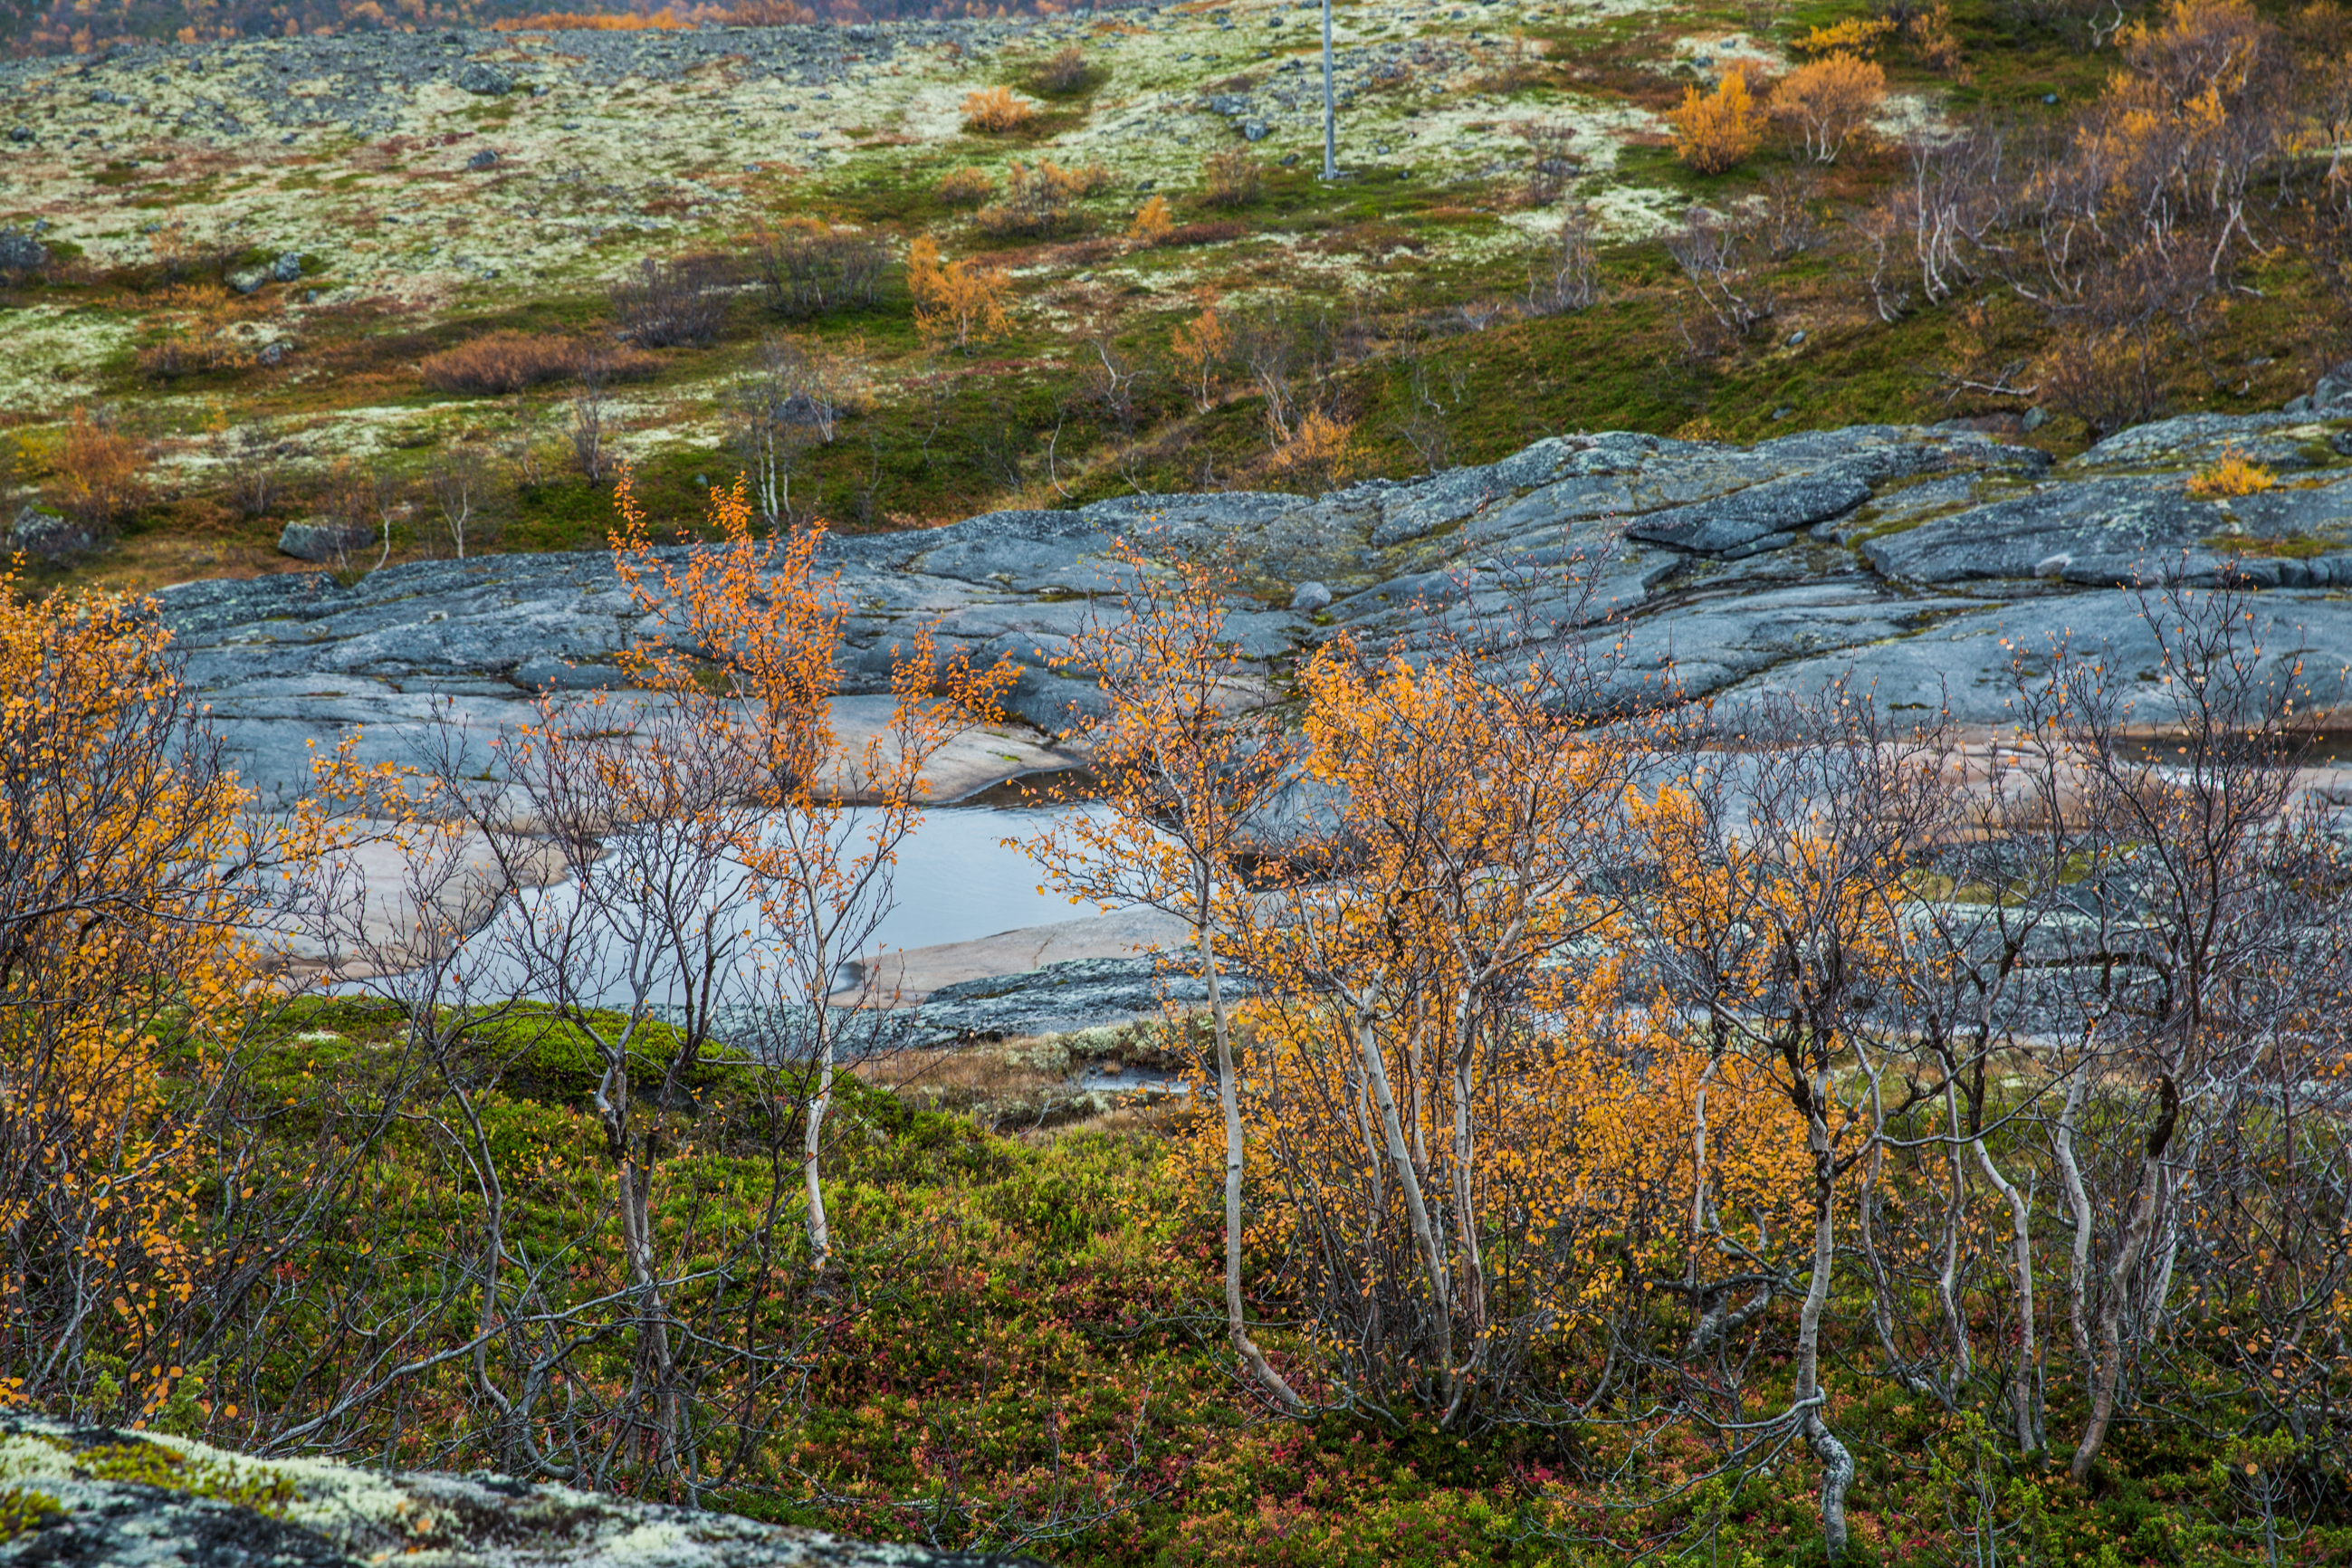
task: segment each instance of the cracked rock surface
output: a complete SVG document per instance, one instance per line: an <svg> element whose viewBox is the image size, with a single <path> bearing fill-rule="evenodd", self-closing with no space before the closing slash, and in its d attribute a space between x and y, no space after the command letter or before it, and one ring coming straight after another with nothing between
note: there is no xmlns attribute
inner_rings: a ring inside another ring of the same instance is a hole
<svg viewBox="0 0 2352 1568"><path fill-rule="evenodd" d="M1965 431L1883 426L1804 433L1744 448L1620 432L1551 437L1496 463L1409 483L1373 481L1314 498L1250 492L1129 498L1069 511L1003 511L924 531L828 540L824 554L851 610L840 669L845 694L885 692L895 649L920 625L933 627L941 655L1010 659L1020 670L1007 709L1050 737L1099 699L1083 669L1056 666L1097 603L1120 587L1116 542L1153 551L1233 546L1250 591L1228 627L1242 651L1278 677L1283 664L1343 629L1366 647L1414 651L1511 610L1553 636L1608 645L1625 700L1671 681L1687 698L1734 705L1769 691L1807 691L1843 676L1896 717L1943 712L1968 728L2002 725L2014 660L2038 658L2056 638L2105 649L2110 668L2147 682L2158 663L2138 591L2161 581L2248 584L2263 656L2292 671L2305 710L2352 710L2352 431L2343 420L2276 416L2183 417L2121 433L2065 464ZM324 572L188 584L163 593L164 612L247 777L267 789L299 785L308 752L361 727L365 757L398 759L436 704L449 704L485 736L529 720L531 693L618 685L620 650L665 628L634 605L602 553L398 565L343 586ZM2263 493L2212 500L2189 494L2190 474L2229 449L2269 462L2280 482Z"/></svg>

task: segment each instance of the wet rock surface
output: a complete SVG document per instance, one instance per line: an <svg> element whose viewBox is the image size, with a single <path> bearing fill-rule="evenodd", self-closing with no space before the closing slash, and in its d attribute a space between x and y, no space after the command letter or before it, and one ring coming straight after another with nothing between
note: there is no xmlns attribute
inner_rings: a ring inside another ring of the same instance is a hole
<svg viewBox="0 0 2352 1568"><path fill-rule="evenodd" d="M2122 433L2063 464L1971 431L1879 426L1801 434L1745 448L1617 432L1549 438L1496 463L1406 484L1378 480L1313 498L1257 493L1132 497L1066 511L1003 511L920 532L828 539L824 556L852 608L839 669L847 693L882 693L909 633L928 626L940 652L1015 666L1007 710L1050 737L1100 702L1086 670L1066 665L1072 637L1122 586L1117 542L1152 552L1235 546L1250 589L1228 627L1238 647L1272 671L1342 630L1368 647L1425 650L1443 637L1500 623L1607 649L1619 697L1671 688L1722 705L1845 677L1895 715L1944 713L1964 727L2003 724L2014 662L2063 638L2106 650L2110 668L2140 676L2157 664L2139 593L2160 582L2245 584L2266 656L2293 668L2304 709L2345 708L2351 644L2352 521L2352 422L2273 416L2185 417ZM418 726L445 706L487 734L526 721L533 695L618 685L621 650L666 628L635 605L602 553L395 565L345 585L323 571L166 589L163 610L248 777L268 789L299 785L308 752L361 727L363 755L398 759ZM2279 483L2259 494L2205 500L2188 493L2191 474L2230 450L2271 463Z"/></svg>
<svg viewBox="0 0 2352 1568"><path fill-rule="evenodd" d="M0 1421L0 1459L21 1525L0 1540L0 1563L104 1564L110 1568L345 1568L393 1560L419 1568L483 1568L526 1563L543 1568L1004 1568L1030 1560L845 1541L826 1533L486 1475L388 1472L315 1460L265 1460L152 1433L80 1427L20 1415Z"/></svg>

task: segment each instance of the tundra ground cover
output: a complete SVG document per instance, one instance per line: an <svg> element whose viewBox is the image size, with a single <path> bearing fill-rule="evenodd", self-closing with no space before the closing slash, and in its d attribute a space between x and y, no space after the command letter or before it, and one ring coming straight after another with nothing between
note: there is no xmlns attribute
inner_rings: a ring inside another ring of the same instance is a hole
<svg viewBox="0 0 2352 1568"><path fill-rule="evenodd" d="M2332 264L2330 78L2343 53L2320 8L2252 11L2266 64L2295 61L2294 126L2234 239L2227 287L2145 289L2120 328L2105 298L2059 299L2007 262L2018 241L1964 218L1972 250L1908 254L1916 227L1897 207L1963 123L2001 135L2018 169L2096 110L2113 75L2156 70L2149 48L2071 18L1962 4L1947 14L1958 64L1908 32L1861 34L1889 91L1873 123L1822 165L1791 131L1718 175L1677 161L1666 118L1685 91L1738 68L1763 83L1795 68L1808 37L1856 16L1835 6L1734 19L1671 5L1559 13L1343 4L1339 12L1343 182L1320 184L1317 51L1306 12L1248 3L1122 17L881 29L860 40L824 28L342 37L114 55L84 78L46 61L17 65L29 141L0 145L12 178L0 225L41 225L47 266L1 279L30 363L10 363L6 413L37 491L73 407L105 404L146 443L158 480L113 556L36 571L128 584L277 567L276 528L310 513L338 458L371 465L394 480L399 553L433 548L416 500L436 463L461 447L485 458L509 549L593 544L602 504L568 454L584 405L562 386L501 399L429 391L416 366L499 331L614 338L614 285L651 261L693 268L714 293L715 341L659 349L657 374L595 398L601 448L635 459L648 496L672 513L758 446L790 470L792 510L861 531L1142 490L1310 487L1335 469L1283 458L1292 399L1343 432L1346 472L1397 475L1495 456L1559 428L1622 426L1732 436L1879 418L2051 416L2030 439L2079 445L2110 405L2239 409L2284 402L2336 353L2344 289ZM866 234L893 259L874 297L811 317L778 315L753 276L757 233L812 221ZM901 261L917 238L1008 281L1006 329L978 347L919 333ZM780 332L855 365L862 390L834 422L753 418L748 406ZM1003 202L949 203L941 182L975 168L995 191L1045 163L1108 176L1043 234L985 220ZM212 428L250 429L289 480L260 515L225 511ZM1598 284L1588 305L1538 308L1535 277L1567 216L1589 211ZM1208 399L1179 384L1171 334L1210 304L1239 324ZM1734 245L1694 276L1665 245L1693 204L1725 216ZM1021 127L967 132L962 99L992 88L1041 106ZM1213 154L1254 162L1255 193L1235 206L1211 200ZM264 280L194 310L190 288L235 274ZM1171 221L1150 244L1125 237L1155 197ZM461 90L460 65L502 72L509 93ZM1090 64L1062 88L1044 77L1073 47Z"/></svg>
<svg viewBox="0 0 2352 1568"><path fill-rule="evenodd" d="M1212 563L1164 575L1073 639L1114 669L1095 731L1108 811L1046 857L1050 879L1181 911L1205 973L1248 977L1152 1047L1191 1068L1200 1109L1005 1136L985 1101L943 1113L872 1005L792 1008L870 935L887 852L813 794L838 619L805 532L753 542L743 486L712 503L723 546L655 556L626 484L613 543L627 580L674 605L704 656L636 652L675 717L557 705L486 764L453 743L407 775L345 769L289 830L255 831L154 622L117 605L0 595L9 669L0 926L4 1386L78 1424L149 1422L228 1445L487 1468L857 1531L1107 1563L1810 1562L2327 1563L2347 1546L2352 1159L2342 999L2352 980L2352 880L2326 815L2294 789L2297 724L2237 588L2147 592L2167 720L2157 746L2088 659L2019 657L2015 731L1997 748L1887 726L1843 690L1755 710L1738 732L1567 729L1554 703L1607 672L1494 609L1412 661L1333 641L1302 671L1298 722L1235 704L1230 584ZM660 983L718 973L736 931L696 896L760 812L757 901L799 979L746 1015L728 992ZM904 775L961 708L984 710L992 676L900 649L894 745L864 748L896 832L919 805ZM415 919L362 930L340 858L400 800ZM572 911L506 903L492 917L520 963L521 993L486 989L463 934L552 857L581 870ZM362 994L288 994L244 931L306 921ZM1254 806L1291 769L1337 793L1275 837Z"/></svg>

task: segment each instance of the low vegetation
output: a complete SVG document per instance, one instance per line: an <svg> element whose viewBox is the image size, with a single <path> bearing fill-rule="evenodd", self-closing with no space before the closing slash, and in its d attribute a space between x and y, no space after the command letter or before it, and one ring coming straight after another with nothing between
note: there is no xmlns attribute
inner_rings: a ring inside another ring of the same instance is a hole
<svg viewBox="0 0 2352 1568"><path fill-rule="evenodd" d="M594 547L615 452L666 516L691 516L696 481L735 459L735 408L781 323L861 366L860 411L795 457L792 506L855 530L1145 491L1308 486L1493 458L1560 428L1623 426L1735 439L1858 421L1967 419L2060 453L2167 410L2277 407L2344 354L2352 310L2341 144L2347 40L2335 7L2191 0L2104 12L1964 3L1744 16L1738 30L1678 7L1612 21L1539 20L1504 38L1436 15L1406 26L1374 8L1342 54L1341 180L1321 182L1313 29L1249 26L1253 49L1209 13L1168 12L1154 34L1064 19L1017 47L908 67L924 93L814 141L763 128L808 166L730 165L602 186L517 168L536 236L634 189L628 221L563 229L579 254L536 282L473 275L414 295L337 284L344 261L252 285L282 258L196 213L158 208L136 265L47 237L44 261L11 265L0 299L32 336L5 499L63 508L82 458L66 450L75 408L121 434L140 463L105 547L27 563L39 583L150 584L277 565L277 530L321 510L338 460L362 465L399 491L387 561L447 549L425 500L432 468L458 446L480 462L477 506L511 548ZM355 224L392 247L409 148L324 151L285 178L384 193ZM211 448L219 422L274 458L267 501ZM1205 379L1175 335L1207 309L1228 325L1229 352ZM89 201L165 202L139 169L92 166ZM595 382L593 449L583 461L581 385ZM1213 68L1177 58L1203 48L1237 54ZM509 97L475 113L548 114ZM1252 107L1203 120L1229 94Z"/></svg>
<svg viewBox="0 0 2352 1568"><path fill-rule="evenodd" d="M568 335L502 331L490 333L424 358L418 368L425 384L441 392L499 395L514 393L599 372L607 376L625 377L648 374L657 363L648 355L625 348L615 349Z"/></svg>
<svg viewBox="0 0 2352 1568"><path fill-rule="evenodd" d="M713 493L696 551L664 552L624 476L612 542L624 579L697 653L634 649L633 678L657 699L591 698L484 763L454 743L403 772L324 759L317 797L291 817L252 816L155 621L133 604L0 592L0 1388L77 1423L148 1424L226 1444L559 1479L850 1531L1099 1563L1913 1562L2325 1563L2351 1549L2352 1101L2342 1005L2352 973L2352 882L2342 845L2297 788L2298 731L2232 590L2147 595L2170 707L2153 747L2094 665L2020 657L2012 735L1886 729L1849 692L1763 707L1722 736L1668 705L1601 732L1560 724L1617 676L1499 613L1413 661L1336 639L1302 665L1296 712L1235 706L1231 584L1213 564L1131 556L1132 594L1071 642L1108 698L1089 733L1099 810L1059 819L1032 847L1054 884L1175 915L1206 1007L1143 1032L1192 1079L1188 1105L1016 1135L989 1131L988 1096L1037 1086L908 1052L880 997L835 989L893 900L889 852L919 819L922 765L1010 677L901 647L888 733L845 749L824 721L841 622L807 527L759 533L747 484ZM268 963L257 930L299 930L346 983L329 994ZM1335 814L1269 837L1267 800L1297 773L1330 787ZM391 848L404 868L388 923L349 893L358 858ZM578 897L532 910L496 897L565 867ZM811 786L846 769L877 803L853 814Z"/></svg>

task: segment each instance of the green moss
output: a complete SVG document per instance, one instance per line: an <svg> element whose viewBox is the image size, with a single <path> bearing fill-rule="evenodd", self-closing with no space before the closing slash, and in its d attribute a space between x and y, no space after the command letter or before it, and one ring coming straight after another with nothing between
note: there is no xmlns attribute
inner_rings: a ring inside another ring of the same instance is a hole
<svg viewBox="0 0 2352 1568"><path fill-rule="evenodd" d="M45 1527L53 1521L63 1517L66 1510L55 1497L30 1489L9 1488L0 1490L0 1544Z"/></svg>
<svg viewBox="0 0 2352 1568"><path fill-rule="evenodd" d="M2237 534L2211 534L2200 541L2204 547L2231 554L2262 558L2312 559L2344 548L2341 541L2322 539L2301 534L2270 537Z"/></svg>
<svg viewBox="0 0 2352 1568"><path fill-rule="evenodd" d="M295 1496L292 1481L244 1468L193 1459L162 1445L135 1438L81 1450L73 1457L75 1471L95 1480L137 1484L225 1501L267 1513L279 1513Z"/></svg>

